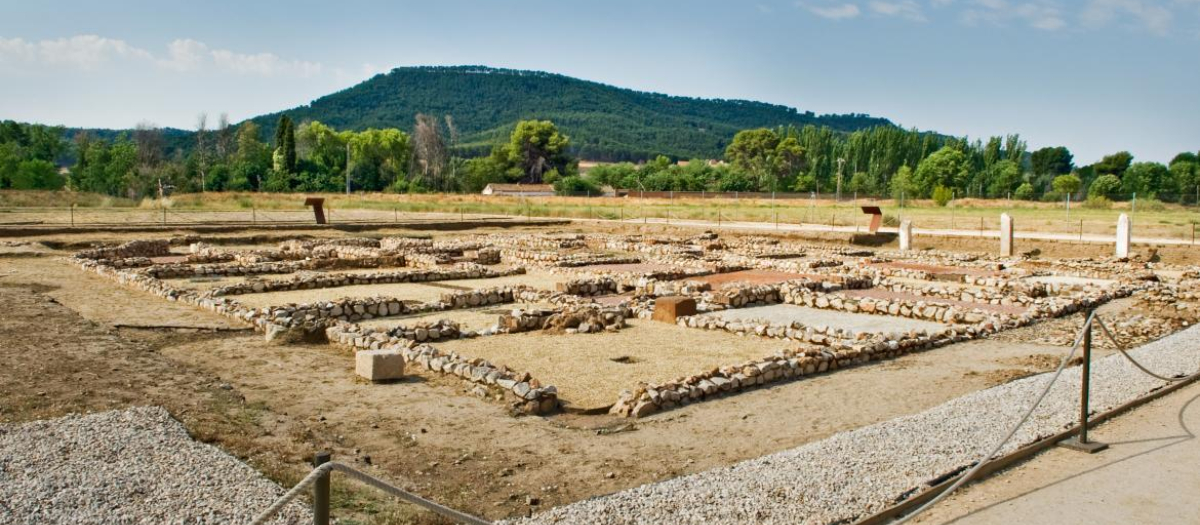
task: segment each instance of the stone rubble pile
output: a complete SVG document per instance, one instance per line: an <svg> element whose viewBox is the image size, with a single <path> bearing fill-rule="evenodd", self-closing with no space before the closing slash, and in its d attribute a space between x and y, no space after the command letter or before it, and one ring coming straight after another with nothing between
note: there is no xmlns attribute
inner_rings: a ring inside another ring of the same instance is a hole
<svg viewBox="0 0 1200 525"><path fill-rule="evenodd" d="M502 315L499 320L499 329L506 333L516 333L529 331L542 330L571 334L580 333L594 333L618 330L626 326L625 321L630 315L628 308L617 306L602 306L591 304L580 304L557 309L515 309L509 313Z"/></svg>
<svg viewBox="0 0 1200 525"><path fill-rule="evenodd" d="M440 319L430 322L421 322L411 326L400 325L387 330L387 334L391 336L421 343L455 339L476 337L478 334L472 331L463 331L458 323L450 320Z"/></svg>

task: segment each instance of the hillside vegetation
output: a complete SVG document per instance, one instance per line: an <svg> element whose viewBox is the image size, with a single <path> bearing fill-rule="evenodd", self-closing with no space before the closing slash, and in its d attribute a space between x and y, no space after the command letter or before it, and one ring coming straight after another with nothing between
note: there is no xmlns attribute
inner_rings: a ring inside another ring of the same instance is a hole
<svg viewBox="0 0 1200 525"><path fill-rule="evenodd" d="M661 154L674 158L720 158L735 133L746 128L817 125L843 132L890 124L889 120L861 115L817 115L788 107L752 101L700 99L636 91L549 73L489 68L478 66L397 68L342 91L322 97L308 105L254 118L269 137L280 115L285 113L297 122L316 120L338 129L397 128L411 133L417 113L450 117L457 132L457 146L477 155L486 155L492 144L504 142L516 121L532 119L554 121L571 140L574 155L585 160L645 160Z"/></svg>

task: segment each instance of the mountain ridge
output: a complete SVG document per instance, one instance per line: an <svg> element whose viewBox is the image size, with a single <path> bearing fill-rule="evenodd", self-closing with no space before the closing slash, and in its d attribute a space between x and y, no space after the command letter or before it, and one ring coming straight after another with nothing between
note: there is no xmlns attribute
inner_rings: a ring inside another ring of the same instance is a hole
<svg viewBox="0 0 1200 525"><path fill-rule="evenodd" d="M634 90L549 72L475 66L417 66L396 68L297 107L249 118L262 126L265 138L271 136L279 115L287 113L294 121L318 120L335 128L357 130L392 126L410 132L417 112L452 118L459 131L458 148L465 154L485 154L492 144L506 141L508 132L519 119L553 120L571 139L575 155L588 160L642 160L661 154L674 158L719 158L734 133L747 128L816 125L846 132L877 126L895 126L890 120L862 114L817 114L782 105L741 99L705 99Z"/></svg>

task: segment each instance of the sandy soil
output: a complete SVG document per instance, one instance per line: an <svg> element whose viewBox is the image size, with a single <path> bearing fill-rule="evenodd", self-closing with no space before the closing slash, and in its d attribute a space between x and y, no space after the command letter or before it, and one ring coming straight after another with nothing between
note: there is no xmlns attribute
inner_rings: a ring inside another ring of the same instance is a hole
<svg viewBox="0 0 1200 525"><path fill-rule="evenodd" d="M526 370L541 381L557 386L561 398L573 408L592 409L608 406L615 402L621 390L634 388L638 382L662 382L715 367L763 357L797 344L751 337L739 337L730 333L683 328L672 324L639 319L630 320L627 328L619 331L593 334L558 335L538 332L506 335L441 343L438 348L474 357L479 357L520 370Z"/></svg>
<svg viewBox="0 0 1200 525"><path fill-rule="evenodd" d="M787 324L797 320L809 326L823 325L832 328L839 328L856 333L919 330L939 331L945 329L948 325L908 318L827 310L791 304L777 304L772 305L742 308L714 312L702 315L719 317L728 320L766 320L779 324Z"/></svg>

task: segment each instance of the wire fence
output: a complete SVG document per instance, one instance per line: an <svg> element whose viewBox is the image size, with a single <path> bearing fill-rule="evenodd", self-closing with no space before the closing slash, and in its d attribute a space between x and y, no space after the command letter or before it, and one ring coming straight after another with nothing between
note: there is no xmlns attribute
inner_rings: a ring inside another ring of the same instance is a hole
<svg viewBox="0 0 1200 525"><path fill-rule="evenodd" d="M870 216L863 213L862 206L881 206L885 215L884 227L896 227L905 219L911 219L916 230L957 235L998 236L1001 212L1015 216L1018 232L1054 233L1057 239L1075 238L1081 241L1115 235L1117 218L1123 212L1133 217L1136 237L1194 244L1200 220L1200 208L1138 209L1090 209L1074 206L1022 208L1020 202L989 201L985 204L941 207L898 207L894 201L874 201L864 198L829 201L813 199L761 199L720 197L702 200L642 198L577 199L569 197L499 197L480 199L414 200L393 204L357 202L351 207L325 207L327 223L363 223L382 224L415 221L474 220L497 217L584 219L639 223L692 223L699 226L718 227L726 225L768 229L775 228L863 232L870 224ZM174 225L271 225L316 223L310 208L249 208L230 210L214 210L162 207L0 207L0 226L41 225L45 226ZM747 194L756 198L767 194Z"/></svg>

